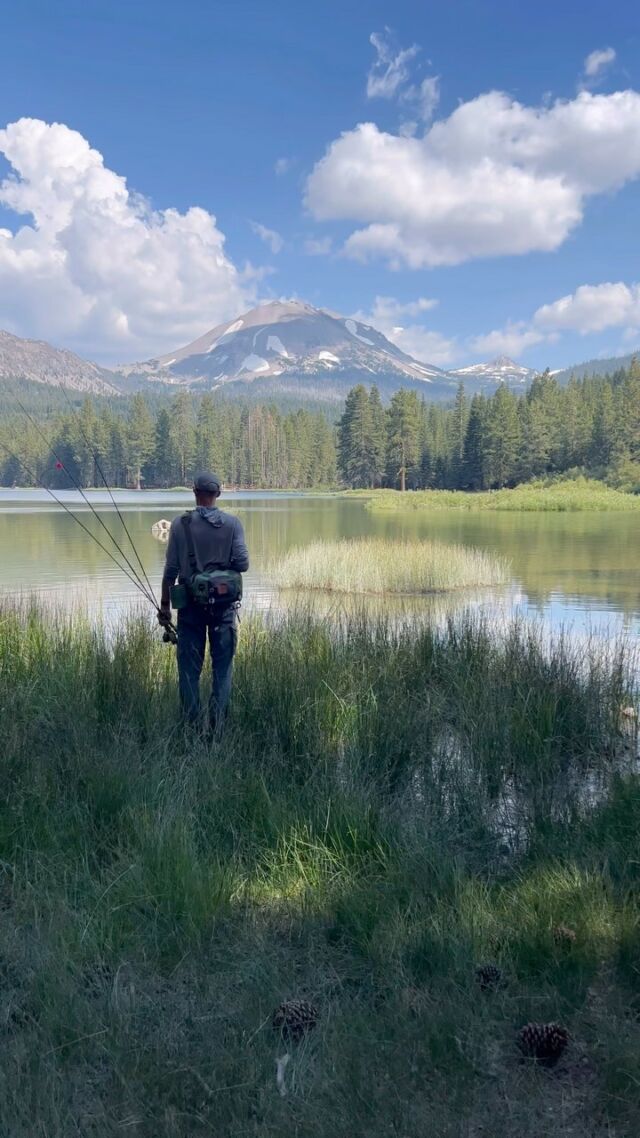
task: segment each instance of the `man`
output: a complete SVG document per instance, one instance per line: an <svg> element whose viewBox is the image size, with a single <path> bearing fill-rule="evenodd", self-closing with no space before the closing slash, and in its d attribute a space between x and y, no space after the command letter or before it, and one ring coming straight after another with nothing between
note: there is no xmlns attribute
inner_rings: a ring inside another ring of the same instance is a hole
<svg viewBox="0 0 640 1138"><path fill-rule="evenodd" d="M177 652L180 700L185 720L196 725L200 717L199 682L204 662L207 634L212 658L213 681L209 710L210 729L213 733L221 727L227 711L231 690L232 670L237 638L237 605L222 600L213 605L198 603L190 587L195 567L198 573L206 574L216 570L231 570L243 574L249 567L249 558L242 525L239 519L221 511L217 504L221 486L220 479L207 471L194 479L195 511L174 519L171 525L163 577L159 621L164 626L171 618L171 589L177 578L186 591L184 607L179 607L177 627L178 643Z"/></svg>

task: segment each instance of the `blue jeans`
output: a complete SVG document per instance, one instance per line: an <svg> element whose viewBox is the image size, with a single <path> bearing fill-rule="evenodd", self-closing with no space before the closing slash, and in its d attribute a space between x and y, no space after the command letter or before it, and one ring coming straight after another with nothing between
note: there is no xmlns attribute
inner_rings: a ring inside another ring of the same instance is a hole
<svg viewBox="0 0 640 1138"><path fill-rule="evenodd" d="M237 640L235 613L231 609L219 615L210 614L207 609L192 602L178 612L177 630L178 638L177 654L180 698L183 715L188 722L196 724L200 717L200 698L199 685L205 657L206 640L208 635L212 662L213 678L209 709L210 726L214 730L222 725L227 712L231 691L233 661Z"/></svg>

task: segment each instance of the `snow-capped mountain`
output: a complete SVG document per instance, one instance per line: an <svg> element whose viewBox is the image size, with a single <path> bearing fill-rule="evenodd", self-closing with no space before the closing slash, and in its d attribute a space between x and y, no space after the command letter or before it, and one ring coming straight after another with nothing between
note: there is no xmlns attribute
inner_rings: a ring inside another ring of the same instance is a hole
<svg viewBox="0 0 640 1138"><path fill-rule="evenodd" d="M0 380L24 379L48 385L63 385L68 388L99 395L109 395L120 394L117 386L111 381L114 377L106 370L81 358L71 351L56 348L46 342L20 338L8 332L0 330Z"/></svg>
<svg viewBox="0 0 640 1138"><path fill-rule="evenodd" d="M128 376L142 375L169 383L181 383L200 390L230 387L235 395L251 386L251 395L263 397L285 394L334 401L341 400L355 383L377 384L386 396L401 386L419 388L429 399L453 398L456 384L447 373L434 366L420 362L407 355L373 327L297 301L275 301L262 305L225 324L220 325L185 347L165 356L121 369Z"/></svg>
<svg viewBox="0 0 640 1138"><path fill-rule="evenodd" d="M493 389L503 382L514 389L526 387L538 373L534 370L520 365L506 356L500 356L489 362L476 364L453 371L449 374L463 381L466 389L470 392L476 390Z"/></svg>

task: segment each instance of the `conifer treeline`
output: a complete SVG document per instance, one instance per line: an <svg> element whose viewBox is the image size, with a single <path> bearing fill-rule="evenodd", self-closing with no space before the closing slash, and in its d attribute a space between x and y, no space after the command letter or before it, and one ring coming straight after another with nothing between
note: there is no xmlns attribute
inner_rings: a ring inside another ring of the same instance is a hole
<svg viewBox="0 0 640 1138"><path fill-rule="evenodd" d="M580 468L603 476L617 471L621 479L640 486L640 433L640 364L635 359L628 370L609 377L588 378L560 387L549 371L535 378L526 395L520 397L503 385L490 397L475 394L469 402L461 383L453 408L423 402L414 391L398 390L386 411L381 406L376 387L368 392L362 384L350 391L338 429L338 472L345 485L362 488L389 487L481 490L511 486L534 478Z"/></svg>
<svg viewBox="0 0 640 1138"><path fill-rule="evenodd" d="M197 469L214 469L227 485L302 488L336 485L335 431L323 414L301 410L285 413L272 406L241 406L227 401L217 403L207 394L195 399L187 392L179 392L169 404L152 413L143 394L133 395L124 414L112 406L86 398L80 410L58 415L45 425L45 433L65 469L58 469L39 432L21 415L0 425L0 443L14 452L32 471L54 488L70 486L67 471L84 487L103 485L95 455L110 485L133 488L186 486ZM31 485L34 480L0 448L0 485Z"/></svg>
<svg viewBox="0 0 640 1138"><path fill-rule="evenodd" d="M336 429L321 412L302 410L284 412L275 406L241 405L181 391L169 403L152 410L143 394L136 394L122 408L87 398L78 410L53 415L44 431L65 467L82 486L101 486L95 455L111 486L156 487L186 486L196 469L212 468L231 486L304 489L341 485L357 488L389 487L481 490L513 485L538 477L579 468L640 490L640 364L634 360L628 371L573 382L562 388L548 372L536 378L525 396L518 396L502 385L491 397L476 395L469 401L461 384L453 407L424 402L414 391L399 390L385 409L377 389L358 385L351 390ZM0 485L29 485L33 480L2 447L10 449L37 475L53 487L67 487L70 479L48 450L41 433L22 416L0 422Z"/></svg>

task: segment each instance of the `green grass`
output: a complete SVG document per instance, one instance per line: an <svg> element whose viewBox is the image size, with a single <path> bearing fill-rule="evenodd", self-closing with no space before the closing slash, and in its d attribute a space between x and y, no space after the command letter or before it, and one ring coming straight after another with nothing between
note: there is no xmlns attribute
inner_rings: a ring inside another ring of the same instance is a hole
<svg viewBox="0 0 640 1138"><path fill-rule="evenodd" d="M224 740L210 750L177 726L174 654L143 621L129 621L113 642L89 626L37 610L0 610L0 954L1 1000L0 1133L12 1138L131 1135L158 1138L231 1135L377 1138L637 1136L640 1098L640 941L638 848L640 784L622 762L619 708L635 699L622 647L608 656L561 639L548 649L527 628L515 626L497 640L484 625L463 620L440 629L355 615L330 624L298 611L276 625L248 619L242 625L231 720ZM307 996L321 1008L320 1026L288 1066L289 1097L276 1092L273 1040L267 1022L274 1005L289 995ZM519 1063L513 1033L528 1019L562 1020L574 1035L569 1057L554 1073ZM484 959L501 963L508 985L493 995L477 990L473 966ZM551 931L561 921L577 931L574 945L557 945Z"/></svg>
<svg viewBox="0 0 640 1138"><path fill-rule="evenodd" d="M316 589L346 593L397 594L405 595L444 592L456 589L504 584L509 581L509 566L505 560L480 550L470 549L460 545L430 541L406 542L372 538L331 542L319 541L289 551L270 566L269 572L281 588Z"/></svg>
<svg viewBox="0 0 640 1138"><path fill-rule="evenodd" d="M354 491L345 492L350 496L357 496L366 499L367 508L374 511L441 510L523 511L528 512L624 511L640 509L640 496L614 489L601 482L584 478L563 481L541 480L520 485L514 488L474 493L470 492L437 490L401 492L394 490Z"/></svg>

